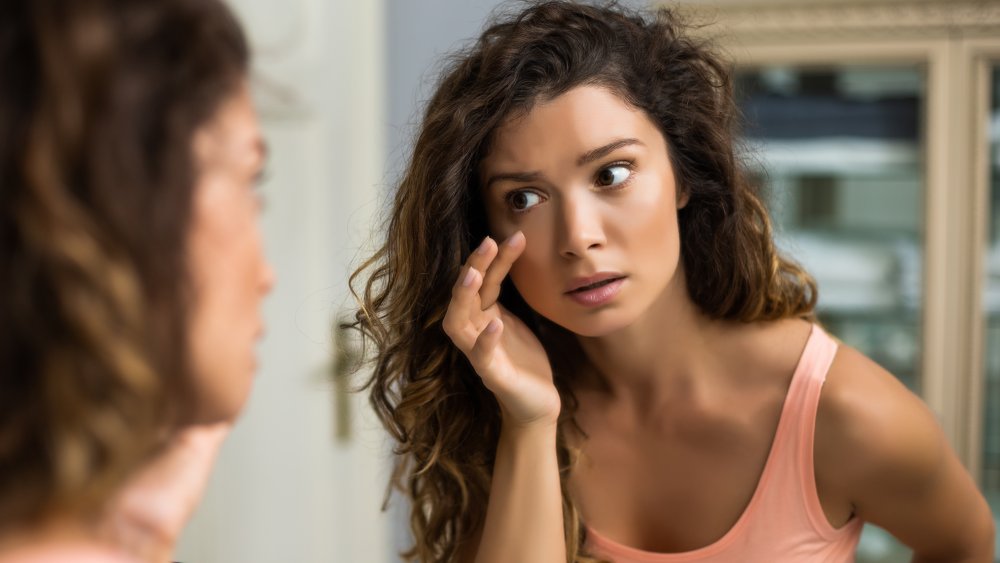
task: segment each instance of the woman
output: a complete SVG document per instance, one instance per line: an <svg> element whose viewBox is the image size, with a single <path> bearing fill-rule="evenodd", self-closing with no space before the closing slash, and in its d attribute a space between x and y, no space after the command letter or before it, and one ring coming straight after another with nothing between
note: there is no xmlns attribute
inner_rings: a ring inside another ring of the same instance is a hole
<svg viewBox="0 0 1000 563"><path fill-rule="evenodd" d="M262 330L259 303L273 283L256 224L259 204L254 185L266 157L247 88L248 50L244 35L229 10L218 0L12 0L0 6L0 270L4 271L0 301L0 561L165 561L200 494L220 441L247 399L255 366L253 347Z"/></svg>
<svg viewBox="0 0 1000 563"><path fill-rule="evenodd" d="M864 520L882 526L912 548L920 561L992 561L992 522L985 502L949 447L927 408L883 369L812 324L817 289L806 271L776 252L762 199L748 182L734 150L736 114L729 67L665 10L648 19L621 9L545 1L490 26L476 44L452 60L427 108L412 157L394 200L384 245L355 276L368 275L357 323L376 347L370 398L398 445L397 483L412 501L411 523L416 543L408 555L418 561L761 561L850 561Z"/></svg>

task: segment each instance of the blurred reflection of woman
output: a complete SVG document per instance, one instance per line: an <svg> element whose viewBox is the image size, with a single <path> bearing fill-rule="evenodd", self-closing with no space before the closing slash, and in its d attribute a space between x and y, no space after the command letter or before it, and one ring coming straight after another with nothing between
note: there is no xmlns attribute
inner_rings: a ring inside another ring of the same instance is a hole
<svg viewBox="0 0 1000 563"><path fill-rule="evenodd" d="M242 29L219 0L7 0L0 9L0 340L0 562L166 561L203 488L217 447L247 398L255 368L254 346L263 328L258 306L272 284L272 273L262 253L255 183L266 156L247 88L248 50Z"/></svg>
<svg viewBox="0 0 1000 563"><path fill-rule="evenodd" d="M375 346L371 399L401 454L395 480L412 502L413 556L417 561L538 562L606 560L620 562L852 562L863 521L882 526L914 550L918 561L992 561L992 521L987 506L925 405L882 368L814 325L815 282L773 246L769 216L734 152L736 111L729 67L666 10L650 17L568 2L543 2L490 26L473 46L453 58L427 107L408 168L394 198L384 245L354 277L366 279L357 323Z"/></svg>

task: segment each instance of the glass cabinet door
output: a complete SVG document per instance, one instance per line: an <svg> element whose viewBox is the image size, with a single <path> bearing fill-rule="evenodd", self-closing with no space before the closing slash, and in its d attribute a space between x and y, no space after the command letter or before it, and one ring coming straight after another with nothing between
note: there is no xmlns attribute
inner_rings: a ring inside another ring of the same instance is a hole
<svg viewBox="0 0 1000 563"><path fill-rule="evenodd" d="M988 167L990 212L988 241L986 250L985 265L986 280L983 301L985 307L986 329L984 403L984 415L981 478L983 490L991 506L997 529L1000 534L1000 64L994 64L991 74L989 114L983 117L989 121L987 126L989 149ZM998 536L996 554L1000 558L1000 536Z"/></svg>
<svg viewBox="0 0 1000 563"><path fill-rule="evenodd" d="M746 156L755 180L762 185L774 223L776 241L785 255L801 263L818 281L818 319L830 332L879 363L918 394L921 387L921 358L922 270L924 222L923 109L926 89L924 67L916 65L883 67L854 65L815 67L767 66L739 70L735 90L745 117ZM858 549L858 562L908 561L908 551L885 532L869 526Z"/></svg>
<svg viewBox="0 0 1000 563"><path fill-rule="evenodd" d="M824 69L769 67L742 70L737 77L737 91L746 121L747 149L753 172L765 188L779 246L788 256L800 262L817 280L819 291L818 318L832 333L878 362L915 391L920 391L920 354L922 287L924 168L922 161L922 121L925 86L923 69L914 67L878 67L848 66Z"/></svg>

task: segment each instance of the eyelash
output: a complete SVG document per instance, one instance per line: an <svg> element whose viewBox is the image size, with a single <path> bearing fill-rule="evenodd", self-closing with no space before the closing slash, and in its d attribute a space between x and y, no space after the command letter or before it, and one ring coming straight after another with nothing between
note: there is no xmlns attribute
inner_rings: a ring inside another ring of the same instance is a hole
<svg viewBox="0 0 1000 563"><path fill-rule="evenodd" d="M533 190L527 189L516 189L505 194L504 199L505 203L510 211L516 215L520 215L529 212L534 206L521 210L514 208L513 203L513 199L516 195L527 192L531 193L540 197L545 197Z"/></svg>
<svg viewBox="0 0 1000 563"><path fill-rule="evenodd" d="M601 189L612 191L616 191L625 187L630 184L634 177L635 171L635 166L633 161L627 160L622 160L610 163L600 168L595 176L595 180L600 173L610 168L621 167L628 169L629 173L628 177L619 184L612 186L600 186Z"/></svg>

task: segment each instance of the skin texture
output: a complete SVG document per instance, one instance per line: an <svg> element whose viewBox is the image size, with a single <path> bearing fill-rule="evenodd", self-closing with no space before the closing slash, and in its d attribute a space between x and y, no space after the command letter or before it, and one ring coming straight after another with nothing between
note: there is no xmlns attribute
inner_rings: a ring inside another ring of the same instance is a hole
<svg viewBox="0 0 1000 563"><path fill-rule="evenodd" d="M488 239L469 259L455 286L444 328L501 403L503 422L486 521L479 543L465 551L465 561L556 561L565 558L562 528L550 521L561 509L554 441L558 399L541 345L522 324L494 303L500 282L508 272L521 295L534 310L576 334L597 377L581 377L575 391L579 400L578 421L585 434L573 437L582 454L568 484L587 524L615 541L646 551L679 552L706 546L721 538L742 514L760 478L788 387L812 326L799 319L743 324L708 319L691 301L679 257L677 213L687 202L671 167L665 139L647 117L601 87L581 85L506 122L479 169L491 231L501 246ZM922 402L877 365L845 345L840 347L819 404L815 451L817 490L829 524L840 528L855 514L883 527L914 549L916 561L992 561L992 523L987 506ZM626 276L617 296L601 307L582 307L564 294L572 278L607 270ZM592 160L583 157L623 139L635 139Z"/></svg>

